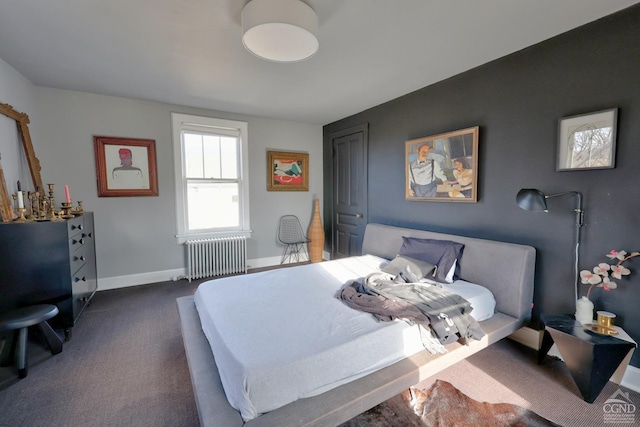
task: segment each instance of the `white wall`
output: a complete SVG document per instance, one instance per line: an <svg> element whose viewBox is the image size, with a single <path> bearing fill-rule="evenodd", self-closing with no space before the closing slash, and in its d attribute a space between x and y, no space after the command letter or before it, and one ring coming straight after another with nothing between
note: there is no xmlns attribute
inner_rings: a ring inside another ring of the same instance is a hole
<svg viewBox="0 0 640 427"><path fill-rule="evenodd" d="M30 186L31 180L29 171L19 137L15 120L11 119L0 114L0 162L9 194L16 193L18 180L25 184L25 189ZM30 82L0 58L0 103L11 105L18 112L26 113L33 123L35 114L34 109L35 88ZM30 133L32 137L36 137L37 133L31 124Z"/></svg>
<svg viewBox="0 0 640 427"><path fill-rule="evenodd" d="M313 198L322 195L322 126L291 122L186 107L161 103L30 86L28 82L14 71L4 72L0 64L0 102L15 102L35 111L31 125L35 153L41 162L43 183L54 183L58 202L62 201L64 185L69 185L72 199L82 200L85 210L95 212L97 266L100 290L166 280L184 273L185 259L184 248L176 243L174 181L171 133L171 112L193 114L248 122L251 224L253 232L248 249L251 266L268 265L279 260L282 247L276 241L277 220L282 214L297 214L306 228L311 217ZM156 143L159 197L139 197L97 198L97 191L93 139L93 135L103 135L155 139ZM266 151L275 150L307 151L310 156L310 192L266 192ZM16 81L26 87L7 100L3 99L3 87L13 87Z"/></svg>

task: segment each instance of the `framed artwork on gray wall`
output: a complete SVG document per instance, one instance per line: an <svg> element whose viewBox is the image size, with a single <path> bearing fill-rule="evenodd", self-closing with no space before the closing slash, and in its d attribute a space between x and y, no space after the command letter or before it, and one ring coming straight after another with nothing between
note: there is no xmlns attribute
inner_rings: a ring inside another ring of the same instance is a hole
<svg viewBox="0 0 640 427"><path fill-rule="evenodd" d="M308 191L309 185L309 154L300 152L289 152L267 151L267 191Z"/></svg>
<svg viewBox="0 0 640 427"><path fill-rule="evenodd" d="M557 160L556 171L566 171L592 169L607 169L615 167L617 108L597 112L572 116L560 119L559 124Z"/></svg>
<svg viewBox="0 0 640 427"><path fill-rule="evenodd" d="M158 196L158 189L156 167L156 161L155 140L147 139L100 136L94 136L94 144L98 190L98 197Z"/></svg>
<svg viewBox="0 0 640 427"><path fill-rule="evenodd" d="M414 201L477 202L478 146L479 126L411 140L405 142L405 200Z"/></svg>

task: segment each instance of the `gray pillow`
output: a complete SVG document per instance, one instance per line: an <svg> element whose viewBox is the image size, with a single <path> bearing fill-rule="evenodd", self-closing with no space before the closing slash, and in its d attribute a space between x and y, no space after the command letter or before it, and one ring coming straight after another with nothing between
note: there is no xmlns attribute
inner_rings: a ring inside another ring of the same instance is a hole
<svg viewBox="0 0 640 427"><path fill-rule="evenodd" d="M442 283L450 283L460 278L460 271L459 262L464 248L464 244L446 240L429 239L408 237L403 236L403 244L399 253L402 255L427 262L437 266L435 280ZM453 268L453 278L449 273Z"/></svg>
<svg viewBox="0 0 640 427"><path fill-rule="evenodd" d="M416 276L420 279L428 276L432 278L434 275L435 265L421 260L401 255L398 255L384 267L381 270L386 273L396 276L401 272L405 273L407 268Z"/></svg>

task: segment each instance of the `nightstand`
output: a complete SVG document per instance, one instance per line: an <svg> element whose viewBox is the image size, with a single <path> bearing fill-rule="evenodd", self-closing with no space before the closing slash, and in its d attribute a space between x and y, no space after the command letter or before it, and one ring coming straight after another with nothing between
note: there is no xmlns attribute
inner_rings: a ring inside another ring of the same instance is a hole
<svg viewBox="0 0 640 427"><path fill-rule="evenodd" d="M544 328L544 334L542 344L538 354L538 363L542 363L550 348L555 343L585 401L593 403L611 377L624 360L628 361L636 346L635 342L623 340L612 335L602 335L587 329L571 315L559 315L541 314L541 321Z"/></svg>

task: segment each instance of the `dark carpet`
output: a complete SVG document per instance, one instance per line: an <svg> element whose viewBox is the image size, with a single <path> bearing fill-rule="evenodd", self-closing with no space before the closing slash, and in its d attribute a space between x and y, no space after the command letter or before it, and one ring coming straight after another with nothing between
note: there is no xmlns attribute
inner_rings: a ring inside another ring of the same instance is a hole
<svg viewBox="0 0 640 427"><path fill-rule="evenodd" d="M0 368L0 427L83 426L197 426L199 422L182 340L175 298L194 293L198 282L189 283L185 280L98 292L73 329L72 340L65 342L63 352L52 357L37 334L30 334L29 377L18 381L16 367ZM437 380L445 381L476 402L517 405L560 425L582 427L603 425L603 404L621 388L610 381L592 405L583 401L564 363L548 357L542 365L536 364L537 352L506 339L414 386L420 390L429 390ZM412 425L404 421L415 415L413 406L391 414L381 413L368 419L368 426L375 427ZM624 389L636 406L640 408L640 394ZM391 400L403 399L401 395Z"/></svg>
<svg viewBox="0 0 640 427"><path fill-rule="evenodd" d="M17 381L15 368L0 368L0 426L197 426L199 422L182 340L175 299L193 292L197 284L181 281L98 292L73 329L71 340L64 343L63 352L53 357L38 344L36 335L31 340L28 377Z"/></svg>

